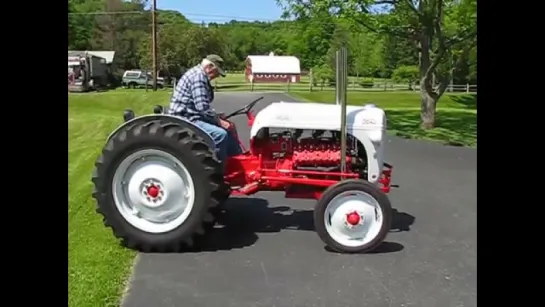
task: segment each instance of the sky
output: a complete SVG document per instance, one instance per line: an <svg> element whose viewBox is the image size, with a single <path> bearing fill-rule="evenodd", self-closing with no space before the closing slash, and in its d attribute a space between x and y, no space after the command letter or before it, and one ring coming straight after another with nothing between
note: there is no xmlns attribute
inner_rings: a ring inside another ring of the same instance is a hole
<svg viewBox="0 0 545 307"><path fill-rule="evenodd" d="M240 20L248 20L273 21L279 19L282 13L281 8L278 7L275 0L157 0L157 8L165 10L175 10L180 12L190 20L194 22L227 22L233 19Z"/></svg>

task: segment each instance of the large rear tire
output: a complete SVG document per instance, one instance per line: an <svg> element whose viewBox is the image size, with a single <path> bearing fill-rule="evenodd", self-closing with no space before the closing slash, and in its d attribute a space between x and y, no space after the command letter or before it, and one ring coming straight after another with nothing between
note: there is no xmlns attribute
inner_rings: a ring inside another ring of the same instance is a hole
<svg viewBox="0 0 545 307"><path fill-rule="evenodd" d="M178 123L161 120L154 120L148 122L138 123L121 131L109 140L95 164L95 171L92 178L95 188L93 195L97 202L97 212L102 215L104 224L112 229L114 235L122 240L122 244L130 248L145 252L180 252L184 247L193 245L194 240L205 233L205 225L213 222L212 212L218 205L223 195L220 189L223 182L220 163L213 150L191 127L182 127Z"/></svg>
<svg viewBox="0 0 545 307"><path fill-rule="evenodd" d="M370 252L381 244L390 230L392 217L392 211L391 204L387 196L376 186L366 181L357 179L352 179L339 182L325 190L315 207L314 214L314 221L316 230L320 238L331 250L342 253L361 253Z"/></svg>
<svg viewBox="0 0 545 307"><path fill-rule="evenodd" d="M210 213L214 219L210 222L205 222L204 226L207 231L213 228L217 224L221 217L225 212L225 204L230 196L231 192L230 186L225 182L220 185L215 195L218 205L210 209Z"/></svg>

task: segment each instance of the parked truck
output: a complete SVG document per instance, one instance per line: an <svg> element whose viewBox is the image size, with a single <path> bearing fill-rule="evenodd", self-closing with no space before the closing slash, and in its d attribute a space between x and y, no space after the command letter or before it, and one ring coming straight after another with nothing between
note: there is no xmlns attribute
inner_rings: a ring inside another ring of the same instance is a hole
<svg viewBox="0 0 545 307"><path fill-rule="evenodd" d="M131 88L146 87L146 84L148 88L153 86L153 78L151 72L147 71L139 70L128 70L123 73L122 79L122 86L126 88ZM157 77L157 88L164 88L164 78L160 77Z"/></svg>
<svg viewBox="0 0 545 307"><path fill-rule="evenodd" d="M68 88L69 92L85 92L99 89L107 87L108 79L108 66L104 58L99 57L95 55L89 54L89 52L68 52Z"/></svg>

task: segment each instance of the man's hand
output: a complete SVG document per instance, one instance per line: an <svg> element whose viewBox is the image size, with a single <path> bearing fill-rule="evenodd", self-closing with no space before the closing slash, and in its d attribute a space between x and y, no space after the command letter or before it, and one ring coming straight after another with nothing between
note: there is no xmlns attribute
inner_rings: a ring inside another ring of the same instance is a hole
<svg viewBox="0 0 545 307"><path fill-rule="evenodd" d="M228 130L231 126L231 125L228 121L221 119L219 119L220 125L223 129Z"/></svg>

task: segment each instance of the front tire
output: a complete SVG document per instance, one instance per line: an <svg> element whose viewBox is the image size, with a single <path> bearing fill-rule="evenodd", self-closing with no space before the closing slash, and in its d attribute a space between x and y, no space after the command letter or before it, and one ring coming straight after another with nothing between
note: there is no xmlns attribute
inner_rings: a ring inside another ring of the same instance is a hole
<svg viewBox="0 0 545 307"><path fill-rule="evenodd" d="M352 179L339 182L325 190L315 207L314 214L314 221L316 230L320 238L331 250L342 253L363 253L371 251L380 245L384 240L390 229L392 217L392 211L391 204L387 196L376 186L366 181L357 179Z"/></svg>
<svg viewBox="0 0 545 307"><path fill-rule="evenodd" d="M205 232L205 225L213 221L212 211L219 203L219 190L222 180L220 164L213 151L206 142L188 127L182 127L176 123L159 120L154 120L149 122L139 123L122 131L110 139L96 163L92 180L95 186L93 196L97 202L97 212L103 216L104 224L112 229L113 233L127 247L145 252L180 252L186 246L192 246L196 238Z"/></svg>

